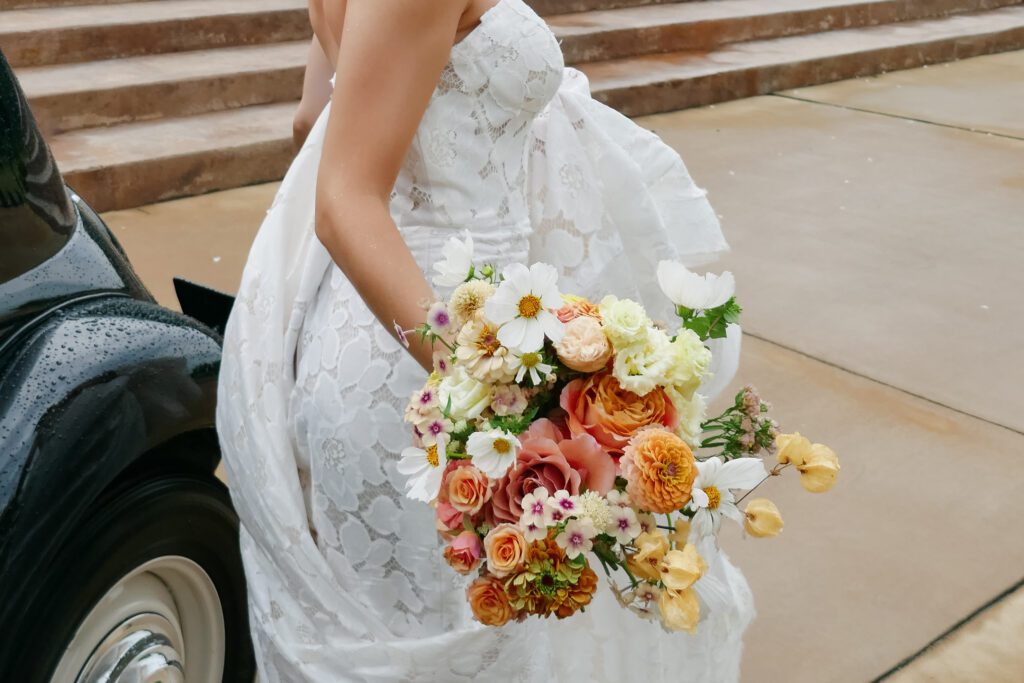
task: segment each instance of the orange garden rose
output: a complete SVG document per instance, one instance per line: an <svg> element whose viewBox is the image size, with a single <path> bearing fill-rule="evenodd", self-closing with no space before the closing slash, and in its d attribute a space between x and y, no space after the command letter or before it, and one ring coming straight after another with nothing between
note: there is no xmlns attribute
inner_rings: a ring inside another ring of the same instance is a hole
<svg viewBox="0 0 1024 683"><path fill-rule="evenodd" d="M503 626L514 617L514 612L509 602L508 596L500 580L492 576L487 575L476 579L467 589L467 597L472 611L476 619L487 626Z"/></svg>
<svg viewBox="0 0 1024 683"><path fill-rule="evenodd" d="M488 477L477 468L465 461L454 467L446 475L441 490L439 500L448 504L457 511L471 515L476 514L491 497L492 491Z"/></svg>
<svg viewBox="0 0 1024 683"><path fill-rule="evenodd" d="M479 566L480 560L483 552L483 548L478 535L472 531L464 531L451 541L444 551L444 557L451 567L459 573L465 575L470 573Z"/></svg>
<svg viewBox="0 0 1024 683"><path fill-rule="evenodd" d="M598 306L587 299L582 297L567 295L562 296L566 304L555 313L561 322L566 323L577 318L584 317L590 317L600 321L601 315Z"/></svg>
<svg viewBox="0 0 1024 683"><path fill-rule="evenodd" d="M626 492L641 509L656 513L669 513L680 509L690 500L692 487L697 475L695 459L689 446L680 438L667 430L659 428L647 428L637 433L629 443L620 462L623 477L627 480Z"/></svg>
<svg viewBox="0 0 1024 683"><path fill-rule="evenodd" d="M575 379L564 387L560 398L561 407L568 413L567 424L570 431L574 434L586 433L592 435L602 447L612 454L620 454L637 431L646 426L661 425L672 431L676 428L679 419L675 408L664 390L659 387L642 397L623 388L610 372L603 371L584 378Z"/></svg>
<svg viewBox="0 0 1024 683"><path fill-rule="evenodd" d="M487 559L487 567L491 574L498 578L503 578L521 566L526 555L527 543L522 533L517 526L507 523L498 525L489 531L484 540L484 546Z"/></svg>

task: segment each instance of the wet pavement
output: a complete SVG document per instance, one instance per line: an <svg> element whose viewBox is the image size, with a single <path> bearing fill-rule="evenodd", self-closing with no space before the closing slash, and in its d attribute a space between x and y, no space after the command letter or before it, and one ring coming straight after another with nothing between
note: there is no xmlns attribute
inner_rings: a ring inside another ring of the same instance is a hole
<svg viewBox="0 0 1024 683"><path fill-rule="evenodd" d="M858 682L892 673L891 681L998 682L1024 681L1024 591L1024 536L1014 530L1024 511L1024 483L1019 462L1024 453L1024 303L1024 109L1024 52L1016 52L641 119L680 151L721 215L734 251L720 265L736 272L747 334L739 382L752 381L770 399L783 426L832 445L843 460L839 486L828 495L811 496L792 479L770 482L763 493L777 502L787 521L785 534L775 540L754 540L727 533L723 545L745 570L755 590L760 615L748 636L743 680L754 682ZM142 276L163 303L174 306L170 277L180 275L232 292L237 285L246 251L275 190L273 183L105 215Z"/></svg>

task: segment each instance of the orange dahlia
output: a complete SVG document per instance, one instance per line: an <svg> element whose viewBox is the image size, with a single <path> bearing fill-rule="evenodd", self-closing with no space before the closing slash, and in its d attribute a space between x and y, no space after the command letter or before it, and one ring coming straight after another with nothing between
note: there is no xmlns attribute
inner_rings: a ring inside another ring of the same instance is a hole
<svg viewBox="0 0 1024 683"><path fill-rule="evenodd" d="M625 449L621 462L622 474L627 481L626 490L636 505L644 510L655 513L669 513L680 509L690 500L692 487L697 474L694 456L688 445L678 436L662 428L647 428L635 434Z"/></svg>

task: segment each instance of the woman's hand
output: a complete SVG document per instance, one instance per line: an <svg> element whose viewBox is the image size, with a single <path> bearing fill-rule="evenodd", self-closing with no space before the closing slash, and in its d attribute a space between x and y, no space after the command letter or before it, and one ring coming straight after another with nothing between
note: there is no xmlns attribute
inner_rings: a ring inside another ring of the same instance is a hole
<svg viewBox="0 0 1024 683"><path fill-rule="evenodd" d="M466 0L348 0L336 63L336 84L317 181L316 233L320 240L379 320L393 333L395 324L404 329L416 328L426 318L422 304L435 296L389 214L390 193L449 54ZM410 352L427 369L431 368L432 349L410 334Z"/></svg>

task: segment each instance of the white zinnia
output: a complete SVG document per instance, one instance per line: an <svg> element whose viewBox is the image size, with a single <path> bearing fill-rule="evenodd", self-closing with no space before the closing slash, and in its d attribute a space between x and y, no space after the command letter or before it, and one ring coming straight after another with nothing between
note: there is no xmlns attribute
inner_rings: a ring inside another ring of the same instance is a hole
<svg viewBox="0 0 1024 683"><path fill-rule="evenodd" d="M515 462L520 443L514 434L501 430L491 430L484 432L475 432L469 436L466 446L466 453L471 456L473 464L492 480L501 478Z"/></svg>
<svg viewBox="0 0 1024 683"><path fill-rule="evenodd" d="M724 462L718 457L696 462L698 473L693 486L691 505L697 509L692 521L692 527L700 538L717 533L723 516L729 517L738 523L743 524L744 516L736 505L733 490L747 490L757 486L768 474L761 458L740 458Z"/></svg>
<svg viewBox="0 0 1024 683"><path fill-rule="evenodd" d="M398 472L409 477L406 483L407 497L427 503L432 502L438 495L441 485L446 462L446 438L438 437L433 445L429 446L425 449L414 447L410 447L403 450L397 466Z"/></svg>
<svg viewBox="0 0 1024 683"><path fill-rule="evenodd" d="M715 308L726 303L735 294L735 281L732 273L727 271L719 275L708 273L702 276L692 272L680 263L669 261L660 261L657 270L657 279L664 294L675 304L691 310L705 310Z"/></svg>
<svg viewBox="0 0 1024 683"><path fill-rule="evenodd" d="M563 335L564 325L551 311L561 307L563 302L557 286L558 271L550 264L536 263L529 268L517 262L506 267L502 273L503 279L496 292L486 301L484 308L487 318L499 325L498 340L506 347L523 352L538 351L543 345L545 336L557 343Z"/></svg>
<svg viewBox="0 0 1024 683"><path fill-rule="evenodd" d="M432 279L435 285L446 287L454 287L464 282L470 277L473 267L473 242L471 236L467 230L464 234L464 241L455 237L449 238L443 249L444 258L433 264L435 274Z"/></svg>

